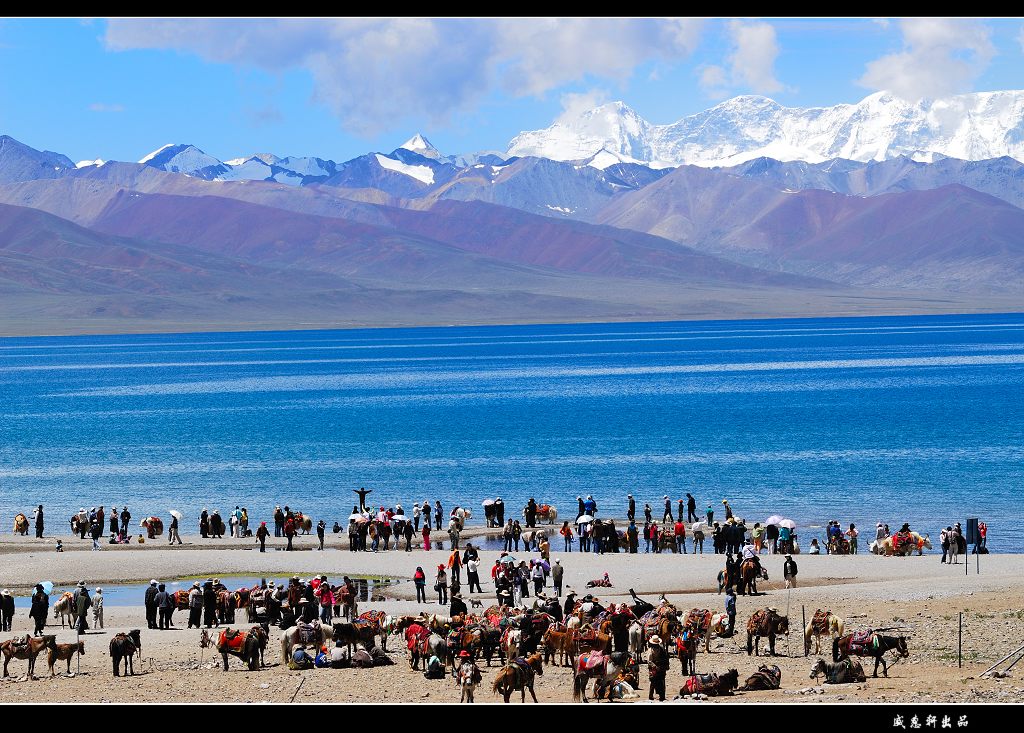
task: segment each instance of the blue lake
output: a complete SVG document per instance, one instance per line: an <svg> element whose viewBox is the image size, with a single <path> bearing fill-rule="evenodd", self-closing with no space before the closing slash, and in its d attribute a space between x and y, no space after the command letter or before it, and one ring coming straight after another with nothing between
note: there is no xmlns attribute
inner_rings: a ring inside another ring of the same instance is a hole
<svg viewBox="0 0 1024 733"><path fill-rule="evenodd" d="M67 532L67 518L81 506L128 506L135 520L175 508L184 512L183 534L195 533L201 507L229 512L237 504L248 507L252 523L268 518L277 503L344 523L360 486L374 489L369 503L393 505L440 499L446 511L457 503L475 509L471 524L482 523L481 500L501 494L512 517L531 495L573 517L577 494L593 494L604 514L624 515L627 492L660 517L664 493L676 500L690 490L702 510L710 501L720 517L723 497L752 523L776 512L796 520L806 541L830 518L873 532L876 520L936 534L941 526L976 515L989 521L991 549L1007 551L1010 530L1024 519L1020 490L1024 473L1024 315L1006 315L605 324L0 339L0 516L8 533L14 513L44 503L49 531Z"/></svg>

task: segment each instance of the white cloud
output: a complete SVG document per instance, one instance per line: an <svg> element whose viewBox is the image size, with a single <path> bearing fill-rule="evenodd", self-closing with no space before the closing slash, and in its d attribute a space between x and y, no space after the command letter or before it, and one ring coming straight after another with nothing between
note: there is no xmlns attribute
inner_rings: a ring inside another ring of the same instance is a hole
<svg viewBox="0 0 1024 733"><path fill-rule="evenodd" d="M125 108L122 104L92 103L88 107L89 110L95 112L123 112Z"/></svg>
<svg viewBox="0 0 1024 733"><path fill-rule="evenodd" d="M603 89L595 89L584 92L576 93L575 92L562 94L560 100L562 107L562 111L556 119L556 123L570 122L576 120L583 114L607 102L609 98L608 92Z"/></svg>
<svg viewBox="0 0 1024 733"><path fill-rule="evenodd" d="M420 115L441 123L453 112L470 107L498 87L515 96L539 95L588 77L624 82L639 65L651 61L673 62L691 54L699 42L703 22L690 19L659 19L541 18L487 19L348 18L307 20L303 19L236 20L207 19L117 19L108 21L104 42L109 50L173 49L198 55L205 60L279 71L303 67L313 75L316 99L329 107L348 128L368 135L398 125L403 118Z"/></svg>
<svg viewBox="0 0 1024 733"><path fill-rule="evenodd" d="M986 68L995 54L990 28L976 20L937 18L911 18L901 20L899 25L903 40L903 50L880 58L868 63L864 74L857 82L862 86L877 90L886 90L911 101L923 98L939 98L971 90L973 82Z"/></svg>
<svg viewBox="0 0 1024 733"><path fill-rule="evenodd" d="M699 84L709 96L720 98L737 89L748 89L761 94L770 94L788 89L776 78L774 66L780 51L774 26L767 22L732 20L727 26L730 42L730 50L725 60L725 66L709 65L701 68Z"/></svg>

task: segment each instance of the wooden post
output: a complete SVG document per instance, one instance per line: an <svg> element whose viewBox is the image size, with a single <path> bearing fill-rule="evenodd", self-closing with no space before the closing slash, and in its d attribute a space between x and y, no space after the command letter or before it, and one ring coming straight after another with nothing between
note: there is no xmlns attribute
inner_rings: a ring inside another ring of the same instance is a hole
<svg viewBox="0 0 1024 733"><path fill-rule="evenodd" d="M802 605L802 621L803 625L802 628L806 630L806 618L805 607L806 606ZM805 648L804 657L808 656L809 652L809 645L808 645L805 636Z"/></svg>
<svg viewBox="0 0 1024 733"><path fill-rule="evenodd" d="M958 667L962 669L962 618L963 614L961 611L959 614L959 622L958 645Z"/></svg>

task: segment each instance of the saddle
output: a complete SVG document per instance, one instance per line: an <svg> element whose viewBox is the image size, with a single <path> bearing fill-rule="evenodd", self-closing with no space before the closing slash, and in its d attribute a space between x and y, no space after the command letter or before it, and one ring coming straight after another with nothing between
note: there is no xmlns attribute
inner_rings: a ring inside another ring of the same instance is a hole
<svg viewBox="0 0 1024 733"><path fill-rule="evenodd" d="M816 632L821 633L825 633L828 631L829 623L829 618L831 614L831 610L825 610L817 609L812 619L812 629Z"/></svg>
<svg viewBox="0 0 1024 733"><path fill-rule="evenodd" d="M712 616L712 612L707 609L695 609L690 610L687 616L687 624L690 625L696 624L701 630L708 628L710 625Z"/></svg>
<svg viewBox="0 0 1024 733"><path fill-rule="evenodd" d="M522 686L533 678L533 670L527 661L524 657L519 657L509 663L509 667L515 670L518 686Z"/></svg>
<svg viewBox="0 0 1024 733"><path fill-rule="evenodd" d="M319 625L298 622L297 626L299 637L301 641L304 645L311 644L315 641L319 634L320 629Z"/></svg>
<svg viewBox="0 0 1024 733"><path fill-rule="evenodd" d="M240 651L244 646L247 637L247 633L239 630L228 629L221 632L218 642L218 647L225 648L236 651Z"/></svg>
<svg viewBox="0 0 1024 733"><path fill-rule="evenodd" d="M877 646L877 637L871 628L863 631L855 632L851 634L848 648L851 653L858 653L863 652L869 648Z"/></svg>
<svg viewBox="0 0 1024 733"><path fill-rule="evenodd" d="M747 628L750 633L761 636L765 636L770 634L772 627L772 619L775 615L765 609L760 609L752 615L748 621Z"/></svg>
<svg viewBox="0 0 1024 733"><path fill-rule="evenodd" d="M764 689L779 689L781 681L781 670L776 664L770 667L766 666L760 666L758 670L751 675L751 679L755 678L760 681ZM747 682L747 687L750 687L750 678Z"/></svg>
<svg viewBox="0 0 1024 733"><path fill-rule="evenodd" d="M358 616L357 621L373 624L379 626L385 614L381 611L377 610L370 610Z"/></svg>
<svg viewBox="0 0 1024 733"><path fill-rule="evenodd" d="M577 640L580 642L592 642L597 638L598 630L590 627L582 627L577 633Z"/></svg>
<svg viewBox="0 0 1024 733"><path fill-rule="evenodd" d="M701 693L709 689L717 689L719 682L719 675L712 673L711 674L695 675L688 678L684 683L683 687L686 691L686 693L691 695Z"/></svg>
<svg viewBox="0 0 1024 733"><path fill-rule="evenodd" d="M580 655L578 662L578 671L590 673L598 669L600 675L604 675L607 667L608 657L602 653L594 651L587 654Z"/></svg>

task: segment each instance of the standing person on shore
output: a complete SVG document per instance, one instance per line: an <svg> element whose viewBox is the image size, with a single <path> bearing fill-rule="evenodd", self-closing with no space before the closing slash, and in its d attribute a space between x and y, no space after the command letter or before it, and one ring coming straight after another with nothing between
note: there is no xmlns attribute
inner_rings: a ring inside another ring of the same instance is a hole
<svg viewBox="0 0 1024 733"><path fill-rule="evenodd" d="M527 527L534 528L536 525L537 505L535 499L531 496L524 510L524 516Z"/></svg>
<svg viewBox="0 0 1024 733"><path fill-rule="evenodd" d="M665 700L665 682L669 664L669 660L667 652L662 644L662 639L657 635L653 635L649 642L650 651L648 658L648 669L650 685L649 690L649 700L653 700L656 693L660 702Z"/></svg>
<svg viewBox="0 0 1024 733"><path fill-rule="evenodd" d="M425 500L422 505L422 513L424 525L426 527L432 527L431 513L432 515L432 508L429 501Z"/></svg>
<svg viewBox="0 0 1024 733"><path fill-rule="evenodd" d="M170 614L173 608L171 597L166 591L166 585L161 583L158 587L158 591L155 597L155 601L159 616L158 627L162 630L169 630L171 622Z"/></svg>
<svg viewBox="0 0 1024 733"><path fill-rule="evenodd" d="M584 508L584 504L582 496L577 496L578 506L578 512L576 518L577 520L586 513Z"/></svg>
<svg viewBox="0 0 1024 733"><path fill-rule="evenodd" d="M518 520L513 520L511 532L515 551L519 552L519 544L522 533L522 528Z"/></svg>
<svg viewBox="0 0 1024 733"><path fill-rule="evenodd" d="M694 522L699 521L696 512L696 499L689 493L687 493L687 522Z"/></svg>
<svg viewBox="0 0 1024 733"><path fill-rule="evenodd" d="M845 533L849 539L850 554L858 554L858 537L859 533L854 523L851 523L849 530Z"/></svg>
<svg viewBox="0 0 1024 733"><path fill-rule="evenodd" d="M668 495L663 495L664 505L664 510L662 519L662 523L665 524L669 522L674 522L674 518L672 512L671 504L671 500Z"/></svg>
<svg viewBox="0 0 1024 733"><path fill-rule="evenodd" d="M295 521L293 517L286 517L284 529L287 542L286 551L293 551L293 539L296 533L295 526Z"/></svg>
<svg viewBox="0 0 1024 733"><path fill-rule="evenodd" d="M265 552L265 544L266 540L269 536L269 531L264 520L258 528L256 534L256 540L260 545L260 552Z"/></svg>
<svg viewBox="0 0 1024 733"><path fill-rule="evenodd" d="M551 568L551 576L554 588L554 592L556 598L561 596L562 586L564 573L564 569L560 563L560 559L556 557L554 564Z"/></svg>
<svg viewBox="0 0 1024 733"><path fill-rule="evenodd" d="M48 615L49 603L49 596L45 593L43 584L37 584L35 587L35 592L32 597L29 615L34 621L33 636L41 636L45 628Z"/></svg>
<svg viewBox="0 0 1024 733"><path fill-rule="evenodd" d="M120 515L121 535L122 540L126 540L128 536L131 518L131 514L126 506L123 506Z"/></svg>
<svg viewBox="0 0 1024 733"><path fill-rule="evenodd" d="M92 608L93 612L94 626L99 629L104 629L103 601L102 588L98 586L95 591L95 595L93 599Z"/></svg>
<svg viewBox="0 0 1024 733"><path fill-rule="evenodd" d="M726 588L725 607L725 611L728 617L728 627L725 636L730 637L734 635L736 614L736 597L734 588L731 585Z"/></svg>
<svg viewBox="0 0 1024 733"><path fill-rule="evenodd" d="M435 528L438 532L442 529L443 511L442 505L440 501L436 499L434 508L435 518Z"/></svg>
<svg viewBox="0 0 1024 733"><path fill-rule="evenodd" d="M451 572L453 581L457 579L461 581L460 577L462 564L460 552L457 548L453 548L447 562L447 567Z"/></svg>
<svg viewBox="0 0 1024 733"><path fill-rule="evenodd" d="M201 624L201 616L203 605L203 595L199 581L194 581L188 595L188 605L189 611L188 628L200 628Z"/></svg>
<svg viewBox="0 0 1024 733"><path fill-rule="evenodd" d="M644 513L645 519L645 524L649 524L653 522L652 510L649 503L645 503Z"/></svg>
<svg viewBox="0 0 1024 733"><path fill-rule="evenodd" d="M210 528L209 519L209 515L206 507L204 507L199 517L199 524L200 534L202 538L208 538Z"/></svg>
<svg viewBox="0 0 1024 733"><path fill-rule="evenodd" d="M431 528L431 524L425 518L424 524L421 531L423 540L423 548L425 551L429 551L431 546L430 542Z"/></svg>
<svg viewBox="0 0 1024 733"><path fill-rule="evenodd" d="M533 564L530 574L534 584L534 595L539 596L543 591L546 578L542 562L538 561Z"/></svg>
<svg viewBox="0 0 1024 733"><path fill-rule="evenodd" d="M321 579L316 589L316 596L318 597L320 610L320 619L322 624L330 624L333 616L333 608L336 601L329 583Z"/></svg>
<svg viewBox="0 0 1024 733"><path fill-rule="evenodd" d="M92 601L84 581L81 581L76 592L77 598L75 599L76 619L76 629L78 634L84 635L89 627L87 620L88 611L92 605Z"/></svg>
<svg viewBox="0 0 1024 733"><path fill-rule="evenodd" d="M778 543L779 529L777 525L769 524L765 529L765 538L770 554L776 554L778 551Z"/></svg>
<svg viewBox="0 0 1024 733"><path fill-rule="evenodd" d="M147 626L150 629L157 629L157 608L156 597L159 592L158 583L154 578L144 593L144 603Z"/></svg>
<svg viewBox="0 0 1024 733"><path fill-rule="evenodd" d="M705 537L704 533L702 529L695 529L693 532L693 554L697 554L699 548L701 556L703 553L703 545Z"/></svg>
<svg viewBox="0 0 1024 733"><path fill-rule="evenodd" d="M564 551L571 553L571 549L573 538L573 532L569 525L568 521L565 521L559 533L563 537L564 543Z"/></svg>
<svg viewBox="0 0 1024 733"><path fill-rule="evenodd" d="M439 564L437 568L437 572L435 580L434 590L438 593L438 601L439 605L447 605L448 601L447 594L447 583L448 585L447 575L445 571L444 565Z"/></svg>
<svg viewBox="0 0 1024 733"><path fill-rule="evenodd" d="M119 514L116 506L112 506L111 513L109 519L109 530L111 535L117 536L119 533L118 529L119 521Z"/></svg>
<svg viewBox="0 0 1024 733"><path fill-rule="evenodd" d="M632 494L627 495L628 500L627 517L628 520L633 521L635 518L635 500Z"/></svg>
<svg viewBox="0 0 1024 733"><path fill-rule="evenodd" d="M628 545L628 552L631 554L637 554L639 537L638 529L634 520L631 520L626 530L627 541Z"/></svg>
<svg viewBox="0 0 1024 733"><path fill-rule="evenodd" d="M318 523L316 528L319 545L319 550L322 551L324 550L325 533L326 528L326 524L325 520L321 519Z"/></svg>
<svg viewBox="0 0 1024 733"><path fill-rule="evenodd" d="M94 519L91 524L90 529L90 533L93 543L92 550L100 550L101 546L99 540L102 534L102 525Z"/></svg>
<svg viewBox="0 0 1024 733"><path fill-rule="evenodd" d="M779 531L779 543L780 551L787 554L787 555L792 552L791 539L792 532L790 528L782 526Z"/></svg>
<svg viewBox="0 0 1024 733"><path fill-rule="evenodd" d="M680 510L678 519L675 524L674 531L676 547L677 552L684 554L686 553L686 529L685 524L682 519L682 511Z"/></svg>
<svg viewBox="0 0 1024 733"><path fill-rule="evenodd" d="M650 553L651 541L651 531L652 525L649 519L645 523L643 531L643 535L645 540L645 554Z"/></svg>
<svg viewBox="0 0 1024 733"><path fill-rule="evenodd" d="M105 521L105 516L104 506L100 505L98 508L96 514L96 520L99 524L101 528L101 532L102 534L102 529L106 526Z"/></svg>
<svg viewBox="0 0 1024 733"><path fill-rule="evenodd" d="M722 502L725 508L725 517L726 521L734 516L731 506L729 504L728 500L723 499Z"/></svg>
<svg viewBox="0 0 1024 733"><path fill-rule="evenodd" d="M237 529L239 508L237 504L236 507L229 515L229 537L234 538L238 536Z"/></svg>
<svg viewBox="0 0 1024 733"><path fill-rule="evenodd" d="M276 505L273 517L275 528L275 537L282 537L283 535L284 523L285 517L280 505ZM353 514L357 510L353 507Z"/></svg>
<svg viewBox="0 0 1024 733"><path fill-rule="evenodd" d="M413 528L414 532L419 532L419 524L422 510L420 505L414 502L413 507Z"/></svg>
<svg viewBox="0 0 1024 733"><path fill-rule="evenodd" d="M476 591L482 593L482 587L480 586L479 575L479 568L480 562L477 558L472 558L466 562L467 574L467 578L469 587L468 592L473 594L475 585Z"/></svg>
<svg viewBox="0 0 1024 733"><path fill-rule="evenodd" d="M584 513L596 518L598 507L596 500L593 499L592 495L588 495L583 505Z"/></svg>
<svg viewBox="0 0 1024 733"><path fill-rule="evenodd" d="M250 536L248 526L249 521L247 508L242 506L241 512L240 523L241 537L245 537Z"/></svg>
<svg viewBox="0 0 1024 733"><path fill-rule="evenodd" d="M714 513L713 509L712 504L709 503L705 512L707 525L710 527L713 526L713 519Z"/></svg>
<svg viewBox="0 0 1024 733"><path fill-rule="evenodd" d="M213 626L216 616L216 592L214 589L212 579L207 579L203 586L202 596L203 600L203 622L207 629ZM293 614L296 612L296 608L292 607Z"/></svg>
<svg viewBox="0 0 1024 733"><path fill-rule="evenodd" d="M43 538L44 524L44 514L43 505L39 504L35 512L34 522L35 526L35 534L36 538Z"/></svg>
<svg viewBox="0 0 1024 733"><path fill-rule="evenodd" d="M406 543L406 552L411 552L412 549L411 544L414 531L413 523L407 521L402 524L404 524L403 531ZM397 546L397 539L396 544Z"/></svg>
<svg viewBox="0 0 1024 733"><path fill-rule="evenodd" d="M501 497L499 495L495 500L493 507L495 512L495 518L496 526L500 527L504 525L504 503Z"/></svg>
<svg viewBox="0 0 1024 733"><path fill-rule="evenodd" d="M11 631L13 619L15 612L15 604L13 595L9 589L4 589L0 598L0 631L8 632Z"/></svg>
<svg viewBox="0 0 1024 733"><path fill-rule="evenodd" d="M785 588L796 588L796 581L798 570L797 565L790 554L786 554L786 560L783 567L783 572L785 580Z"/></svg>
<svg viewBox="0 0 1024 733"><path fill-rule="evenodd" d="M169 527L168 535L169 539L169 545L173 545L176 538L179 545L183 544L180 537L179 530L178 519L176 515L172 514L172 518Z"/></svg>
<svg viewBox="0 0 1024 733"><path fill-rule="evenodd" d="M979 521L978 526L978 533L980 542L974 546L974 553L979 553L979 547L984 549L987 554L987 524L983 521Z"/></svg>
<svg viewBox="0 0 1024 733"><path fill-rule="evenodd" d="M763 539L764 531L759 522L755 522L754 528L751 533L752 537L752 541L756 552L760 554L763 544Z"/></svg>

